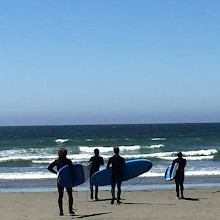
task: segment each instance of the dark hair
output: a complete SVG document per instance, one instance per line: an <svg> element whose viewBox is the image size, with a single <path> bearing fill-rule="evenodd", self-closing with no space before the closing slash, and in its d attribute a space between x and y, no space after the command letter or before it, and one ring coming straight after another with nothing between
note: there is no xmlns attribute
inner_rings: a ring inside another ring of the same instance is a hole
<svg viewBox="0 0 220 220"><path fill-rule="evenodd" d="M113 148L114 153L118 155L119 153L119 147L116 146L114 147Z"/></svg>
<svg viewBox="0 0 220 220"><path fill-rule="evenodd" d="M182 152L180 151L179 152L178 150L177 155L180 159L182 156Z"/></svg>
<svg viewBox="0 0 220 220"><path fill-rule="evenodd" d="M95 149L94 150L95 155L99 155L99 149L97 148Z"/></svg>

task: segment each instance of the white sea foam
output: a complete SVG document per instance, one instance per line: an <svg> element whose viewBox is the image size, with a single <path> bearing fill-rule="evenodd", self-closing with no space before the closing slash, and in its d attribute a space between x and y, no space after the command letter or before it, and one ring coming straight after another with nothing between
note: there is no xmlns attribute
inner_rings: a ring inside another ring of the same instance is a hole
<svg viewBox="0 0 220 220"><path fill-rule="evenodd" d="M55 142L59 144L61 144L68 141L70 139L56 139Z"/></svg>
<svg viewBox="0 0 220 220"><path fill-rule="evenodd" d="M166 147L162 144L157 144L159 145L152 145L144 147L145 148L152 149L157 148Z"/></svg>
<svg viewBox="0 0 220 220"><path fill-rule="evenodd" d="M1 151L0 154L0 162L17 161L23 160L30 161L41 164L44 163L49 163L58 157L57 156L56 151L52 153L48 153L52 150L47 148L46 152L40 149L36 149L25 149ZM156 158L164 160L174 160L176 157L176 152L167 152L149 153L141 154L137 152L142 148L160 148L164 146L160 144L158 145L154 145L142 147L138 145L132 146L120 146L121 154L126 160L131 159L146 158L150 159L152 158ZM92 155L94 155L94 149L97 148L100 150L100 154L106 160L113 155L113 151L112 147L79 147L81 154L73 154L69 153L68 156L74 162L84 162L89 160ZM188 160L212 160L218 152L216 149L211 149L207 150L187 151L183 153L184 158Z"/></svg>
<svg viewBox="0 0 220 220"><path fill-rule="evenodd" d="M92 155L86 154L77 154L73 155L69 155L68 158L72 160L74 162L89 161L89 160L91 156Z"/></svg>
<svg viewBox="0 0 220 220"><path fill-rule="evenodd" d="M137 151L141 149L142 148L146 148L151 149L164 147L164 145L162 144L157 144L159 145L142 146L138 145L130 146L119 146L120 150L120 152L133 151ZM95 148L99 149L101 155L102 152L103 153L109 153L113 152L113 147L100 147L102 146L97 147L93 147L82 146L78 148L81 152L92 153L93 153Z"/></svg>
<svg viewBox="0 0 220 220"><path fill-rule="evenodd" d="M125 159L152 158L156 158L164 160L174 160L176 157L176 152L163 152L147 154L124 154L127 152L131 152L136 150L139 149L139 146L135 146L129 147L126 146L125 149L121 148L122 154L122 155ZM51 162L58 157L57 156L56 154L50 155L27 155L23 154L25 155L15 155L3 157L0 157L0 162L14 161L19 160L30 160L34 163L44 163ZM216 150L201 150L199 151L187 152L185 157L184 158L188 160L212 160L217 152ZM88 161L93 154L93 152L95 148L91 147L85 147L85 149L82 147L80 150L87 153L75 154L69 154L68 157L69 158L75 162ZM110 153L110 149L112 153L112 148L108 147L100 147L100 152L104 153L101 155L104 159L108 159L111 155L105 153Z"/></svg>
<svg viewBox="0 0 220 220"><path fill-rule="evenodd" d="M163 140L163 141L167 139L165 138L151 138L152 141L158 141Z"/></svg>
<svg viewBox="0 0 220 220"><path fill-rule="evenodd" d="M140 177L159 177L164 176L164 173L154 172L148 171L150 172L147 172L139 176Z"/></svg>
<svg viewBox="0 0 220 220"><path fill-rule="evenodd" d="M86 139L86 141L90 142L91 141L93 140L91 139Z"/></svg>
<svg viewBox="0 0 220 220"><path fill-rule="evenodd" d="M9 156L0 158L0 162L18 161L31 161L34 163L50 163L56 159L57 157L58 159L57 155L53 154L55 155L23 155ZM68 157L70 159L74 162L79 162L88 161L92 155L93 154L84 153L86 154L69 154ZM107 155L103 155L104 159L107 159L111 156Z"/></svg>
<svg viewBox="0 0 220 220"><path fill-rule="evenodd" d="M14 161L19 160L35 160L50 159L54 159L58 156L49 155L45 156L47 155L42 156L44 155L39 156L41 155L37 156L39 155L27 155L21 156L23 155L20 155L16 156L11 156L0 158L0 162Z"/></svg>
<svg viewBox="0 0 220 220"><path fill-rule="evenodd" d="M80 149L79 150L82 152L90 153L94 153L94 151L96 148L99 149L100 152L103 153L111 152L112 150L112 148L108 147L100 147L102 146L96 147L92 147L82 146L78 148Z"/></svg>
<svg viewBox="0 0 220 220"><path fill-rule="evenodd" d="M27 150L25 149L15 149L11 150L4 150L0 152L0 156L2 157L6 157L12 155L20 155L28 153L27 152Z"/></svg>
<svg viewBox="0 0 220 220"><path fill-rule="evenodd" d="M33 179L55 179L56 177L57 176L53 174L48 172L26 172L22 173L16 172L18 173L0 173L0 180L12 180ZM208 170L202 169L204 170L196 171L187 171L186 169L185 174L187 176L213 176L220 175L220 170L218 169L212 170ZM163 177L164 175L164 170L163 172L159 171L157 172L153 171L149 171L139 176L140 177Z"/></svg>
<svg viewBox="0 0 220 220"><path fill-rule="evenodd" d="M218 152L216 149L212 149L210 150L205 150L191 151L183 152L184 158L188 160L211 160L215 157L213 156ZM142 158L156 158L166 160L174 160L176 157L176 152L158 152L160 153L144 154L127 155L123 155L126 159L133 158L133 159Z"/></svg>
<svg viewBox="0 0 220 220"><path fill-rule="evenodd" d="M39 164L49 164L53 162L55 160L51 159L53 160L32 160L32 163Z"/></svg>
<svg viewBox="0 0 220 220"><path fill-rule="evenodd" d="M79 150L82 152L93 153L95 148L99 149L100 153L104 153L113 152L113 147L100 147L102 146L96 147L92 147L82 146L78 148L80 149ZM133 146L119 146L121 152L128 151L135 151L141 149L141 146L137 145Z"/></svg>
<svg viewBox="0 0 220 220"><path fill-rule="evenodd" d="M187 176L211 176L216 175L214 176L220 175L220 170L218 169L214 170L204 170L196 171L198 170L192 171L187 171L186 169L185 174ZM139 176L142 177L160 177L164 176L165 171L163 172L158 172L160 171L156 172L150 171L145 173Z"/></svg>
<svg viewBox="0 0 220 220"><path fill-rule="evenodd" d="M56 178L56 175L52 174L52 173L36 172L28 172L24 173L0 173L0 180L11 179L9 180L18 179L16 180L23 179L39 179Z"/></svg>
<svg viewBox="0 0 220 220"><path fill-rule="evenodd" d="M193 171L187 171L186 170L185 175L190 176L209 176L216 175L220 175L220 170L216 170L218 169L214 170L207 170Z"/></svg>
<svg viewBox="0 0 220 220"><path fill-rule="evenodd" d="M159 153L143 154L135 154L131 155L127 154L128 155L123 155L123 157L128 158L126 159L131 158L154 158L167 157L173 155L173 152L159 152Z"/></svg>
<svg viewBox="0 0 220 220"><path fill-rule="evenodd" d="M190 157L184 157L186 160L191 161L206 160L211 160L215 157L213 156L194 156ZM173 160L177 158L175 157L159 157L160 159L167 160Z"/></svg>
<svg viewBox="0 0 220 220"><path fill-rule="evenodd" d="M205 156L215 154L218 152L216 149L211 149L207 150L203 150L191 151L184 151L182 152L184 156L192 156L201 155Z"/></svg>
<svg viewBox="0 0 220 220"><path fill-rule="evenodd" d="M35 154L36 155L43 155L41 156L51 154L51 153L56 152L56 150L52 148L30 148L26 149L22 148L20 149L16 149L6 150L0 151L0 157L7 157L14 156L18 156L22 155L22 156L26 155L26 156L30 155L30 156Z"/></svg>

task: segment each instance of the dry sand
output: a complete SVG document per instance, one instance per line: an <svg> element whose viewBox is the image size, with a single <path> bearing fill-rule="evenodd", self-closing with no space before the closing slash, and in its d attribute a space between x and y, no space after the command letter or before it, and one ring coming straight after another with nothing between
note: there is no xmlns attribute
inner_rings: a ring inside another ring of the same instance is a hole
<svg viewBox="0 0 220 220"><path fill-rule="evenodd" d="M26 219L34 220L75 219L123 219L121 220L129 219L168 220L166 219L175 220L220 220L220 189L187 189L185 192L185 199L177 200L175 194L174 190L130 191L122 192L122 204L118 205L119 204L110 205L110 191L100 191L99 195L100 201L91 201L89 198L89 192L84 191L74 192L74 209L76 213L73 217L68 214L68 205L66 192L64 198L64 216L59 216L57 201L57 192L23 193L0 193L0 220L22 220Z"/></svg>

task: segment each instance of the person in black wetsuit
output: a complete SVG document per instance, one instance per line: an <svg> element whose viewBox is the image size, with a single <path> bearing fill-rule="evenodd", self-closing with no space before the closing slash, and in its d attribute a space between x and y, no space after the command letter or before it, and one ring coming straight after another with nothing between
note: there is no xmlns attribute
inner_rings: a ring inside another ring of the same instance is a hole
<svg viewBox="0 0 220 220"><path fill-rule="evenodd" d="M118 188L117 195L117 202L118 204L122 202L120 201L121 189L121 185L123 178L123 168L125 161L123 157L119 156L119 147L114 147L113 149L115 154L113 157L109 158L107 165L107 169L109 169L111 165L112 169L111 184L111 189L112 197L111 204L113 204L115 199L115 188L117 182L117 190Z"/></svg>
<svg viewBox="0 0 220 220"><path fill-rule="evenodd" d="M179 150L179 152L177 152L177 156L179 157L174 160L173 161L171 169L172 170L176 162L177 163L179 164L178 168L176 172L176 175L174 179L175 179L176 187L177 198L179 199L180 198L179 193L179 186L180 188L181 194L181 198L184 198L183 194L184 186L183 187L184 179L184 169L186 165L186 159L182 158L182 154Z"/></svg>
<svg viewBox="0 0 220 220"><path fill-rule="evenodd" d="M105 164L104 163L103 157L99 156L99 149L95 149L94 152L95 156L91 157L89 162L91 162L92 166L91 164L90 175L90 188L91 194L90 198L93 199L93 186L91 182L91 177L95 172L99 171L100 166ZM98 186L95 186L95 199L98 200Z"/></svg>
<svg viewBox="0 0 220 220"><path fill-rule="evenodd" d="M59 173L58 172L63 166L68 165L69 165L72 171L73 177L73 182L75 178L74 174L73 165L71 160L66 158L67 154L67 149L65 148L61 148L58 150L58 154L59 158L57 159L48 166L48 170L55 174ZM60 216L64 215L63 212L63 202L64 188L60 183L59 176L57 179L57 186L59 195L58 202L60 212ZM66 187L69 199L69 213L73 215L74 214L75 214L73 210L73 200L72 191L72 187ZM54 170L54 168L56 165L57 171Z"/></svg>

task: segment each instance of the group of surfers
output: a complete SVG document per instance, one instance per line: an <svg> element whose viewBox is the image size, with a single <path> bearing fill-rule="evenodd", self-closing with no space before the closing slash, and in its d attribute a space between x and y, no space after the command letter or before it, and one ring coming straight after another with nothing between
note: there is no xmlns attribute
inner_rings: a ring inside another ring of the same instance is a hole
<svg viewBox="0 0 220 220"><path fill-rule="evenodd" d="M125 159L119 155L119 147L113 147L114 155L109 158L106 169L112 168L111 181L111 196L112 194L111 204L114 204L115 199L117 201L117 205L121 203L121 186L123 178L123 166L125 162ZM184 198L183 194L184 186L183 188L184 176L184 170L186 163L186 159L182 158L182 154L179 150L177 153L177 158L173 161L171 171L174 166L177 162L179 165L175 177L176 189L177 199ZM73 164L71 160L67 158L67 149L62 147L58 151L58 158L51 163L48 167L48 170L55 174L57 174L60 169L64 166L68 165L70 166L73 179L75 178L73 168ZM100 166L104 166L104 160L99 154L99 149L96 148L94 151L94 156L90 158L91 167L90 170L90 198L94 200L94 193L93 186L91 181L91 177L95 172L99 171ZM63 203L64 187L61 185L59 175L57 179L58 199L58 203L60 214L60 216L64 215L63 208ZM72 187L66 187L67 192L69 200L69 214L74 216L75 212L73 210L73 204ZM95 186L95 199L98 200L98 186ZM115 193L116 183L117 185L117 197L115 197ZM57 170L53 170L55 166ZM179 193L180 190L181 196Z"/></svg>

